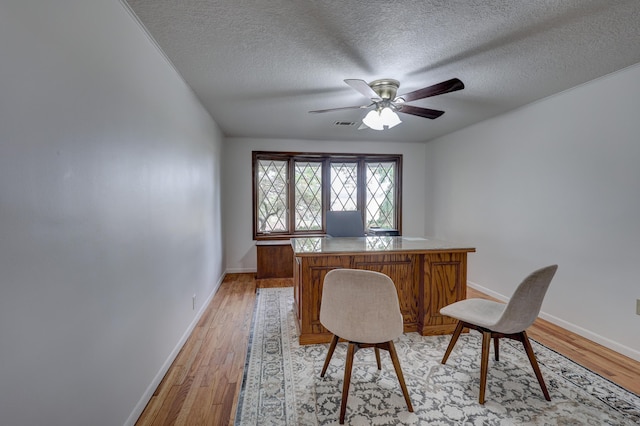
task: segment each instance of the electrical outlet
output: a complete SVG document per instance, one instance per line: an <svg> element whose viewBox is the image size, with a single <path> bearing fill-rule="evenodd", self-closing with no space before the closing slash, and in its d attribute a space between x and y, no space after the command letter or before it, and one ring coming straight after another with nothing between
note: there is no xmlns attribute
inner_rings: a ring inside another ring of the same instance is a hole
<svg viewBox="0 0 640 426"><path fill-rule="evenodd" d="M636 314L639 315L640 315L640 299L637 299L636 304Z"/></svg>
<svg viewBox="0 0 640 426"><path fill-rule="evenodd" d="M195 310L196 304L196 294L193 294L192 299L192 310Z"/></svg>

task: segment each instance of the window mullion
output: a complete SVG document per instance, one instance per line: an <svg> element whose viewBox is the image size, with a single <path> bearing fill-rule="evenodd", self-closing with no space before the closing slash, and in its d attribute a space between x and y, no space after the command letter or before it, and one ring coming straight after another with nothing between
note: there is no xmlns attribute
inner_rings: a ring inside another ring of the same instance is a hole
<svg viewBox="0 0 640 426"><path fill-rule="evenodd" d="M366 187L366 161L363 157L358 160L357 192L357 209L361 212L364 224L366 229L366 198L367 194Z"/></svg>
<svg viewBox="0 0 640 426"><path fill-rule="evenodd" d="M400 158L395 161L395 171L394 175L395 183L395 196L394 205L395 209L394 226L397 230L401 232L402 228L402 175L400 172L402 165L401 163L402 159Z"/></svg>
<svg viewBox="0 0 640 426"><path fill-rule="evenodd" d="M290 234L294 234L296 232L295 223L295 158L289 158L288 163L288 178L287 176L288 193L287 208L289 232Z"/></svg>
<svg viewBox="0 0 640 426"><path fill-rule="evenodd" d="M323 204L322 209L322 227L323 233L326 233L326 212L330 209L331 185L331 161L329 158L325 158L322 162L323 167L322 174L322 200Z"/></svg>

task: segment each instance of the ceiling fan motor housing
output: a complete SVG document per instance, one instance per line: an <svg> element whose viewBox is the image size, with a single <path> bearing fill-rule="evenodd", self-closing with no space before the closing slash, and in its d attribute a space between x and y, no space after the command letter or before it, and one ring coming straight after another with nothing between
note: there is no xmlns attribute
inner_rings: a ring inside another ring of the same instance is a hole
<svg viewBox="0 0 640 426"><path fill-rule="evenodd" d="M384 100L389 100L393 101L395 99L397 91L400 85L399 81L392 79L379 79L381 80L376 80L368 84L377 95Z"/></svg>

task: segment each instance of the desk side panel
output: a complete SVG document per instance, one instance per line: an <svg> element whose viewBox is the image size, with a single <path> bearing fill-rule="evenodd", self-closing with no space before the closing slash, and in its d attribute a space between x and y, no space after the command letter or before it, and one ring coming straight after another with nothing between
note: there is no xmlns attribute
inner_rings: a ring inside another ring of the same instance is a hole
<svg viewBox="0 0 640 426"><path fill-rule="evenodd" d="M321 256L309 257L300 257L300 268L299 291L301 304L299 321L300 325L300 344L304 344L325 343L331 341L331 335L321 324L319 318L323 284L325 275L331 270L339 268L351 268L351 258L344 256Z"/></svg>
<svg viewBox="0 0 640 426"><path fill-rule="evenodd" d="M421 293L423 296L420 309L421 323L421 331L423 335L446 334L453 333L457 320L440 314L439 310L443 307L455 302L466 298L466 253L434 253L424 255L424 288Z"/></svg>

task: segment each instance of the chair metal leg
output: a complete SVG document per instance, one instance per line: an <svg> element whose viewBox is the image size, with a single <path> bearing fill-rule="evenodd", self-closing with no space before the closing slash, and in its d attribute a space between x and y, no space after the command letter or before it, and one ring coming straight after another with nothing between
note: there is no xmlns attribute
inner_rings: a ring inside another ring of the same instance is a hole
<svg viewBox="0 0 640 426"><path fill-rule="evenodd" d="M485 391L487 379L488 362L489 358L489 354L491 339L491 331L482 331L482 346L481 365L480 382L479 403L484 405L485 399Z"/></svg>
<svg viewBox="0 0 640 426"><path fill-rule="evenodd" d="M397 354L393 341L388 341L388 350L396 372L408 409L409 412L414 412L413 408L405 381Z"/></svg>
<svg viewBox="0 0 640 426"><path fill-rule="evenodd" d="M493 337L494 345L494 355L495 361L499 361L499 337L495 336Z"/></svg>
<svg viewBox="0 0 640 426"><path fill-rule="evenodd" d="M524 330L521 334L520 332L521 339L520 339L523 344L528 357L530 362L538 381L546 400L550 401L551 399L546 386L540 369L528 337Z"/></svg>
<svg viewBox="0 0 640 426"><path fill-rule="evenodd" d="M464 325L463 321L459 321L454 332L441 362L443 364L445 364L457 341L463 329Z"/></svg>
<svg viewBox="0 0 640 426"><path fill-rule="evenodd" d="M346 411L346 406L347 402L351 376L356 343L349 342L347 354L346 358L346 362L344 374L344 380L340 412L339 421L340 424L344 424L344 420Z"/></svg>
<svg viewBox="0 0 640 426"><path fill-rule="evenodd" d="M323 368L320 377L324 377L325 374L328 367L333 354L337 343L339 339L337 335L334 335L330 344Z"/></svg>

